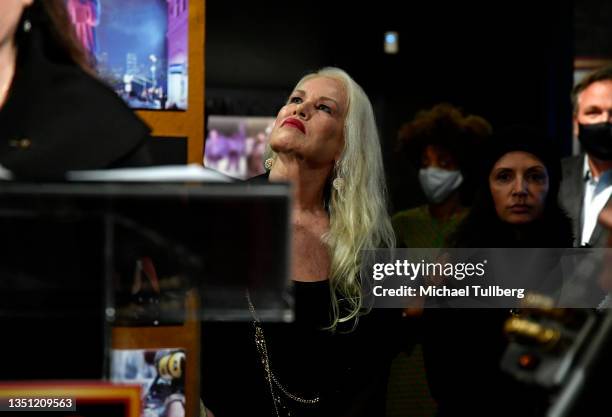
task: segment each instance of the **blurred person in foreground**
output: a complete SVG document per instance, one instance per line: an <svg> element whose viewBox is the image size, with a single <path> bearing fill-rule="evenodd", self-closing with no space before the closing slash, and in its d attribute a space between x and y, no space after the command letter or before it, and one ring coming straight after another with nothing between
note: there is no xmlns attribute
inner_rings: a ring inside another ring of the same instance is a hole
<svg viewBox="0 0 612 417"><path fill-rule="evenodd" d="M2 0L0 6L0 163L6 177L20 179L60 179L66 171L149 165L151 160L145 145L150 130L123 102L113 91L94 76L89 59L75 35L63 0Z"/></svg>
<svg viewBox="0 0 612 417"><path fill-rule="evenodd" d="M149 165L150 160L146 144L150 130L111 90L94 76L86 55L74 34L63 0L1 0L0 5L0 179L48 181L62 180L66 171ZM0 220L4 238L0 247L0 331L7 336L0 353L3 357L19 351L27 360L8 362L0 374L0 379L94 379L102 377L104 356L102 265L96 256L102 241L97 229L87 223L55 222L41 215L30 217L5 211ZM44 206L32 209L42 211Z"/></svg>

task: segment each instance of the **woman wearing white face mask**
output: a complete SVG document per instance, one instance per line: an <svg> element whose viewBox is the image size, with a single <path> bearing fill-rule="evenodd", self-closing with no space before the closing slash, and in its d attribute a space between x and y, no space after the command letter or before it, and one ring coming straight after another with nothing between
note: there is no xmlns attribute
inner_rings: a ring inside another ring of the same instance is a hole
<svg viewBox="0 0 612 417"><path fill-rule="evenodd" d="M463 181L463 176L458 167L456 159L447 149L440 145L427 145L423 151L423 155L421 165L419 172L419 180L423 191L435 214L442 214L440 209L443 207L450 207L451 202L460 205L458 190Z"/></svg>
<svg viewBox="0 0 612 417"><path fill-rule="evenodd" d="M465 115L457 108L449 104L438 104L430 110L421 112L410 122L402 126L399 135L400 144L410 158L419 168L419 182L429 204L396 213L392 220L398 241L398 247L434 248L443 246L446 239L468 212L464 202L469 199L470 179L469 167L474 164L469 161L473 156L475 147L483 142L491 131L491 127L487 121L479 116Z"/></svg>
<svg viewBox="0 0 612 417"><path fill-rule="evenodd" d="M439 104L429 110L418 113L414 120L401 126L398 139L409 160L419 169L419 180L428 204L396 213L392 220L398 247L427 248L436 248L444 246L446 240L469 212L464 203L470 200L471 177L469 168L476 165L470 161L476 153L475 149L491 133L491 127L486 120L478 116L466 115L450 104ZM400 355L393 361L389 388L389 402L397 414L409 415L415 409L420 409L430 416L435 412L434 402L427 394L421 347L417 343L420 336L419 325L413 322L414 316L420 314L420 310L407 308L403 323L405 336L401 341L403 351L412 355ZM415 399L415 392L421 393Z"/></svg>

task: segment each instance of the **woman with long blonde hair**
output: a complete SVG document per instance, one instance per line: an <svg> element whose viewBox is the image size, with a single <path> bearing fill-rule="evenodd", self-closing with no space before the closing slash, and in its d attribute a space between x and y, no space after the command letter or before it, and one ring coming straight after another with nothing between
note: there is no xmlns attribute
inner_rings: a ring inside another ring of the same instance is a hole
<svg viewBox="0 0 612 417"><path fill-rule="evenodd" d="M386 207L386 188L379 140L372 107L364 91L346 72L336 68L326 68L301 79L285 106L280 111L270 137L271 156L267 161L270 181L289 181L294 187L293 223L294 228L293 279L299 281L330 280L334 313L332 327L356 317L361 306L359 278L360 254L362 250L394 246L394 237ZM337 305L340 298L350 305L347 311L341 312ZM309 257L309 250L319 254L322 258L314 259Z"/></svg>
<svg viewBox="0 0 612 417"><path fill-rule="evenodd" d="M290 182L293 191L292 214L291 274L295 298L295 323L280 329L260 324L254 315L251 345L255 347L255 359L262 364L251 376L249 391L259 384L258 394L248 395L258 414L267 412L275 416L294 415L373 416L384 415L387 376L392 353L389 311L377 310L368 311L362 304L360 273L362 251L394 246L395 239L386 208L386 189L380 145L372 105L362 89L346 72L337 68L325 68L301 79L278 114L270 135L266 177L269 182ZM231 415L245 411L244 404L219 404ZM219 417L214 404L207 399L204 389L205 404ZM256 313L256 306L251 304L252 313Z"/></svg>

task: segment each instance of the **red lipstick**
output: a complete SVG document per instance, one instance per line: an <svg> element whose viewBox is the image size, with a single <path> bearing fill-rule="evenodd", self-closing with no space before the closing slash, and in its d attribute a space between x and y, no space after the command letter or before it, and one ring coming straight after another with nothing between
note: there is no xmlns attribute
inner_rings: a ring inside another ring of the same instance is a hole
<svg viewBox="0 0 612 417"><path fill-rule="evenodd" d="M281 126L288 125L289 125L300 130L304 135L306 132L305 127L303 123L299 120L295 118L288 118L283 122Z"/></svg>

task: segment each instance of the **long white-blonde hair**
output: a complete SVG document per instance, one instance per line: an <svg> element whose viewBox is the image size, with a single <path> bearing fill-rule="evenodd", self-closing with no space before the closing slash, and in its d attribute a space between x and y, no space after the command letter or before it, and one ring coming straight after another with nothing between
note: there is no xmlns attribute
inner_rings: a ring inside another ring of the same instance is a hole
<svg viewBox="0 0 612 417"><path fill-rule="evenodd" d="M332 174L343 179L345 184L338 190L331 186L331 193L327 202L330 219L330 230L322 238L329 248L331 261L330 280L332 295L333 319L331 326L334 330L339 323L350 321L359 315L362 305L360 273L361 251L383 247L394 247L395 237L387 212L387 193L379 138L373 110L369 99L361 87L344 71L338 68L328 67L303 77L296 85L296 89L309 79L321 77L331 78L340 81L345 87L348 99L348 103L343 132L344 136L344 148ZM269 150L271 156L275 157L274 153Z"/></svg>

